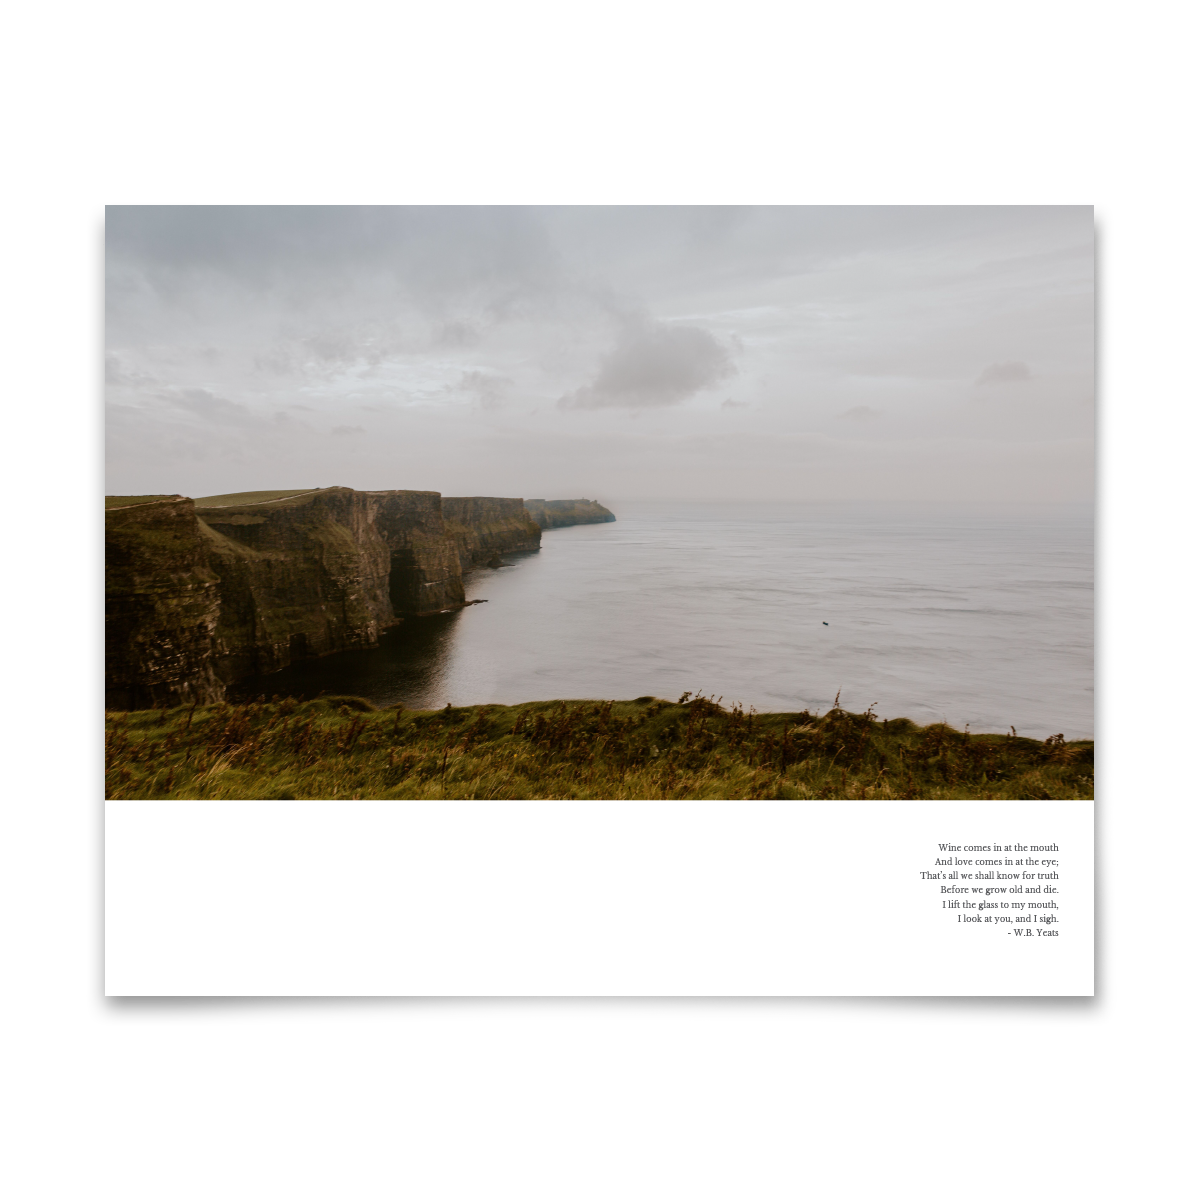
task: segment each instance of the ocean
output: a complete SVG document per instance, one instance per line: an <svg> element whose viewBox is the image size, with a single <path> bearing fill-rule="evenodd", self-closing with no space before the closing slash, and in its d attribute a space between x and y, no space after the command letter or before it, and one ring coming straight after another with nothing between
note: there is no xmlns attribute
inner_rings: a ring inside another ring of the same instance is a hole
<svg viewBox="0 0 1200 1200"><path fill-rule="evenodd" d="M457 612L409 620L383 636L379 648L328 656L237 684L230 696L345 694L415 708L552 699L678 697L688 690L765 711L824 711L833 705L888 716L1036 737L1093 735L1093 512L1090 505L974 505L645 501L611 505L617 522L544 531L541 551L508 556L502 568L478 570L468 578L467 598L488 601Z"/></svg>

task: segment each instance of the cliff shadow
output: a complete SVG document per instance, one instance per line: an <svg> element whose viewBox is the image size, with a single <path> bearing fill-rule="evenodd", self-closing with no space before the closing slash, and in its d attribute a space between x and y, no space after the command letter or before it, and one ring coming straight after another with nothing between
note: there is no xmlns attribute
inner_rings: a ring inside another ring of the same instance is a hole
<svg viewBox="0 0 1200 1200"><path fill-rule="evenodd" d="M352 650L301 661L276 672L250 676L228 686L227 697L234 704L277 695L309 700L321 694L359 696L382 708L402 703L406 708L426 709L442 707L447 701L442 695L458 621L470 616L461 610L422 617L408 617L398 626L381 634L377 647Z"/></svg>
<svg viewBox="0 0 1200 1200"><path fill-rule="evenodd" d="M465 599L462 575L455 547L448 541L419 546L403 546L392 549L388 586L390 603L397 616L422 613L432 614L443 608L461 605Z"/></svg>

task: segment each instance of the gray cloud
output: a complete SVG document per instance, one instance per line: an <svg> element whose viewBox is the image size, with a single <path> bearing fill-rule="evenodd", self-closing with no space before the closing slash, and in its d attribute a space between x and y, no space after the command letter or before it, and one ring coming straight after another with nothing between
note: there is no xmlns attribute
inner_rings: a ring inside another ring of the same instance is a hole
<svg viewBox="0 0 1200 1200"><path fill-rule="evenodd" d="M514 206L294 206L109 206L106 212L106 243L110 299L121 303L148 289L160 305L184 300L198 288L223 290L229 285L285 303L296 313L312 305L346 308L366 283L377 298L407 296L432 313L470 290L485 309L498 313L520 305L523 296L556 289L562 274L561 259L537 210Z"/></svg>
<svg viewBox="0 0 1200 1200"><path fill-rule="evenodd" d="M514 381L506 376L475 370L463 372L459 389L475 397L482 407L492 409L499 408L503 403L506 396Z"/></svg>
<svg viewBox="0 0 1200 1200"><path fill-rule="evenodd" d="M846 207L180 207L109 208L106 239L110 491L209 494L292 484L295 471L353 486L434 488L452 494L683 495L697 484L729 496L915 495L1089 496L1094 359L1092 210L1082 206ZM365 435L332 434L355 410L378 413ZM744 437L746 469L733 473L726 447ZM997 361L998 348L1025 363Z"/></svg>
<svg viewBox="0 0 1200 1200"><path fill-rule="evenodd" d="M478 329L470 323L460 320L453 320L445 323L435 332L432 341L435 346L444 347L469 347L477 345L481 339L481 335Z"/></svg>
<svg viewBox="0 0 1200 1200"><path fill-rule="evenodd" d="M220 397L203 388L185 388L161 392L159 397L172 405L183 409L207 421L224 424L252 424L252 415L246 405Z"/></svg>
<svg viewBox="0 0 1200 1200"><path fill-rule="evenodd" d="M302 344L304 349L314 358L323 362L343 363L355 361L359 356L354 340L343 332L328 331L305 338Z"/></svg>
<svg viewBox="0 0 1200 1200"><path fill-rule="evenodd" d="M1032 377L1029 367L1025 363L1016 361L993 364L986 368L976 380L976 385L990 385L1028 382Z"/></svg>
<svg viewBox="0 0 1200 1200"><path fill-rule="evenodd" d="M364 428L360 426L339 425L332 429L332 435L337 436L347 436L365 434Z"/></svg>
<svg viewBox="0 0 1200 1200"><path fill-rule="evenodd" d="M253 362L253 370L258 373L280 376L287 376L298 374L300 370L300 365L294 355L279 347L254 355Z"/></svg>
<svg viewBox="0 0 1200 1200"><path fill-rule="evenodd" d="M594 383L563 397L559 402L560 407L579 409L617 408L652 408L678 404L735 372L727 350L706 330L694 327L645 321L629 321L615 346L604 358Z"/></svg>
<svg viewBox="0 0 1200 1200"><path fill-rule="evenodd" d="M105 357L105 386L124 387L142 387L157 382L153 376L139 371L129 369L117 355L109 353Z"/></svg>

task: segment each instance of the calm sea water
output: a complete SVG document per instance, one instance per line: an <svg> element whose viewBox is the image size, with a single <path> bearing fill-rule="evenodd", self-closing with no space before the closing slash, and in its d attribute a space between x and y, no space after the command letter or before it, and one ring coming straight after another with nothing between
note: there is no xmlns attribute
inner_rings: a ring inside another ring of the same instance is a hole
<svg viewBox="0 0 1200 1200"><path fill-rule="evenodd" d="M1093 728L1092 513L1090 506L977 506L640 502L615 506L617 523L545 531L540 552L510 556L503 568L478 571L468 581L468 598L489 601L455 613L409 620L383 638L380 647L311 661L239 685L234 695L346 693L416 708L560 698L633 698L647 693L672 699L697 690L763 710L826 710L838 694L844 708L915 720L1035 736L1091 737Z"/></svg>

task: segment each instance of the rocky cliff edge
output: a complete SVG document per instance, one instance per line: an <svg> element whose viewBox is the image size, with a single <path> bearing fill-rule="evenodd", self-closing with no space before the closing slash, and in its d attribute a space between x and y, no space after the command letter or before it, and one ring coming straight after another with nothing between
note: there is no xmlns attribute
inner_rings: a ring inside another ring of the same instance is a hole
<svg viewBox="0 0 1200 1200"><path fill-rule="evenodd" d="M220 701L227 684L250 675L274 671L302 658L375 645L381 632L407 615L441 611L465 603L464 574L477 565L498 565L500 554L538 549L542 527L616 518L596 504L594 516L589 501L537 501L538 513L551 512L547 525L520 499L483 497L448 498L426 491L360 491L338 487L294 492L260 492L192 499L181 496L106 497L106 708L125 709Z"/></svg>

